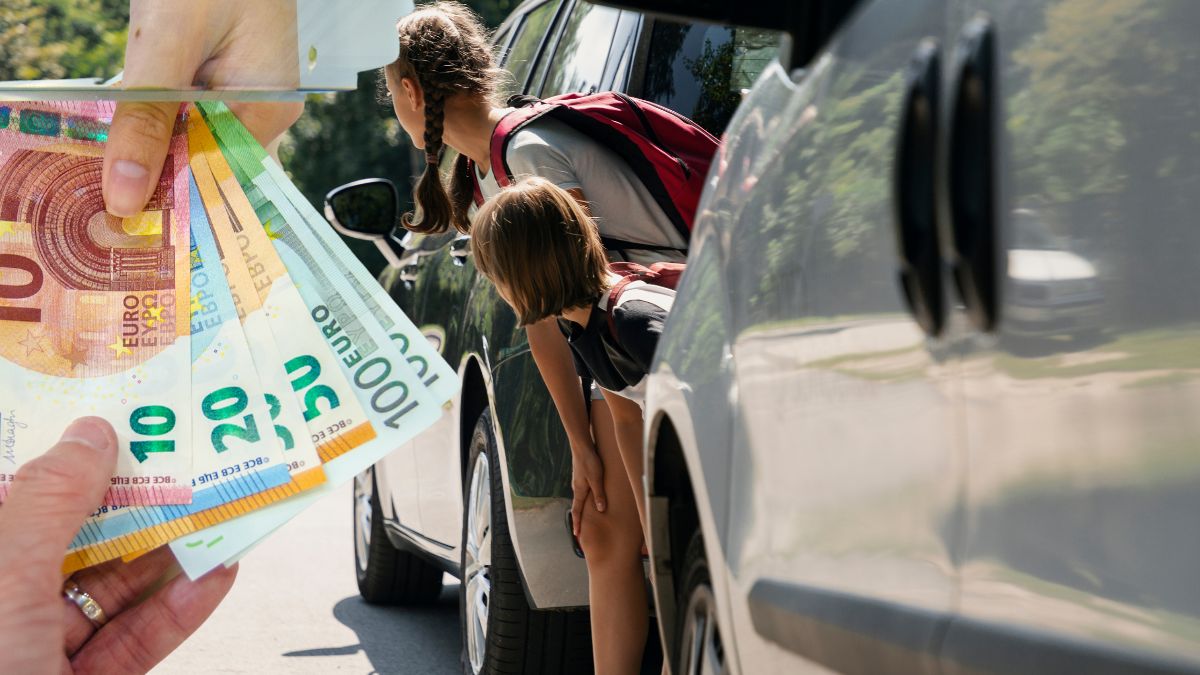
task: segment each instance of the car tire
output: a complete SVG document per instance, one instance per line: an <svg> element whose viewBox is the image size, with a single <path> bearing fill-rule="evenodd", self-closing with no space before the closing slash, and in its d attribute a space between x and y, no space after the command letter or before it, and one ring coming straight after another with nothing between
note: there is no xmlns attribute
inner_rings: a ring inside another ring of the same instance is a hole
<svg viewBox="0 0 1200 675"><path fill-rule="evenodd" d="M679 675L690 675L700 673L727 673L710 571L704 549L704 542L701 532L697 528L689 542L683 559L682 572L679 578L683 580L677 600L680 611L677 628L674 632L676 642L673 652L675 659L673 672Z"/></svg>
<svg viewBox="0 0 1200 675"><path fill-rule="evenodd" d="M431 602L441 594L443 571L423 559L416 553L395 547L387 537L376 484L373 467L354 477L354 530L356 577L360 594L367 603L381 605L417 605Z"/></svg>
<svg viewBox="0 0 1200 675"><path fill-rule="evenodd" d="M500 460L489 410L485 409L477 420L471 440L464 486L464 511L461 547L460 623L462 627L463 671L469 675L499 673L529 675L548 675L554 673L589 673L593 672L589 616L587 610L559 611L540 611L532 609L527 602L518 561L507 523L503 483L499 470Z"/></svg>

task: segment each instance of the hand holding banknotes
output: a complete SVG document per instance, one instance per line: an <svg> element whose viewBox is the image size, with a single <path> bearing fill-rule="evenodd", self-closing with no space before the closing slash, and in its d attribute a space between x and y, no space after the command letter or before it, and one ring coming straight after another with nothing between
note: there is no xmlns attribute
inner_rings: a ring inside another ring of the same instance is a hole
<svg viewBox="0 0 1200 675"><path fill-rule="evenodd" d="M190 0L186 2L161 2L157 0L131 0L130 23L123 82L126 87L184 89L196 86L215 89L230 88L294 89L299 83L295 0ZM142 210L157 184L179 108L179 102L126 102L116 106L103 165L103 193L108 212L120 217L130 217ZM302 112L303 103L234 103L229 107L264 147L293 124Z"/></svg>
<svg viewBox="0 0 1200 675"><path fill-rule="evenodd" d="M0 628L0 673L145 672L170 653L202 624L228 592L237 568L220 569L193 583L181 575L148 593L174 565L169 551L165 547L125 564L119 560L78 572L68 582L75 600L65 598L61 570L64 552L86 517L100 504L116 462L117 440L111 425L97 418L83 418L68 427L61 440L47 452L21 468L0 514Z"/></svg>

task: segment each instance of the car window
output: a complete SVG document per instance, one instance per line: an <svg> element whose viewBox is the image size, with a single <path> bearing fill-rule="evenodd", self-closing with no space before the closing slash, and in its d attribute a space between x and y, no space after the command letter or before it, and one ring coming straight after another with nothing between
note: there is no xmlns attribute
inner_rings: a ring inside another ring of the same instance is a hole
<svg viewBox="0 0 1200 675"><path fill-rule="evenodd" d="M657 21L652 29L642 96L686 115L716 135L723 132L744 91L748 90L765 66L778 55L779 37L778 32L704 24L682 24L666 21Z"/></svg>
<svg viewBox="0 0 1200 675"><path fill-rule="evenodd" d="M634 56L636 41L642 25L642 15L626 11L621 13L621 18L614 34L606 68L603 88L608 89L624 89L629 71L629 67L633 60Z"/></svg>
<svg viewBox="0 0 1200 675"><path fill-rule="evenodd" d="M496 35L493 39L493 53L497 63L503 66L508 51L509 41L512 36L512 28L507 28Z"/></svg>
<svg viewBox="0 0 1200 675"><path fill-rule="evenodd" d="M543 41L547 34L559 4L555 2L546 2L528 13L522 22L506 57L502 61L504 68L511 73L513 80L503 93L508 94L524 92L529 73Z"/></svg>
<svg viewBox="0 0 1200 675"><path fill-rule="evenodd" d="M569 92L586 92L597 91L602 87L613 39L621 14L617 9L580 2L571 12L548 69L541 91L544 97Z"/></svg>

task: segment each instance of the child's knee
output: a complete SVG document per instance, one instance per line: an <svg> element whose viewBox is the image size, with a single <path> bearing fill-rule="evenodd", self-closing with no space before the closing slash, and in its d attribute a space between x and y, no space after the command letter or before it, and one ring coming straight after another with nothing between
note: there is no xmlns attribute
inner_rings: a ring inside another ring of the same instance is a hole
<svg viewBox="0 0 1200 675"><path fill-rule="evenodd" d="M589 508L583 517L579 535L579 542L586 558L591 564L640 556L643 539L641 529L636 518L621 518L609 513L599 513Z"/></svg>

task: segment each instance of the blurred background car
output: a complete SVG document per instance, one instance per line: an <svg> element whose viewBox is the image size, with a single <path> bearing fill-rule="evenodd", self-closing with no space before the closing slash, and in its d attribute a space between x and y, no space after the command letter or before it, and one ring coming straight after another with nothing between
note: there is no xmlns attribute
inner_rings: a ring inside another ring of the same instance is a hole
<svg viewBox="0 0 1200 675"><path fill-rule="evenodd" d="M1095 337L1101 328L1100 320L1103 295L1095 265L1071 249L1071 243L1064 238L1053 234L1039 214L1029 209L1016 209L1011 216L1013 239L1007 253L1007 287L1004 294L1008 297L1006 328L1010 334L1031 337L1051 337L1059 335L1081 339Z"/></svg>
<svg viewBox="0 0 1200 675"><path fill-rule="evenodd" d="M565 517L571 498L569 443L513 313L472 265L470 238L453 231L438 235L414 235L397 228L398 193L390 181L366 179L337 188L327 198L327 214L342 233L376 242L387 261L378 280L460 374L463 390L437 425L357 478L355 485L355 538L360 592L370 602L397 604L424 602L439 595L443 570L459 577L466 672L579 673L592 670L585 564L574 549ZM574 0L526 0L498 29L493 40L502 66L512 75L511 92L546 96L575 91L620 90L680 111L719 136L746 89L777 52L777 31L668 20Z"/></svg>

